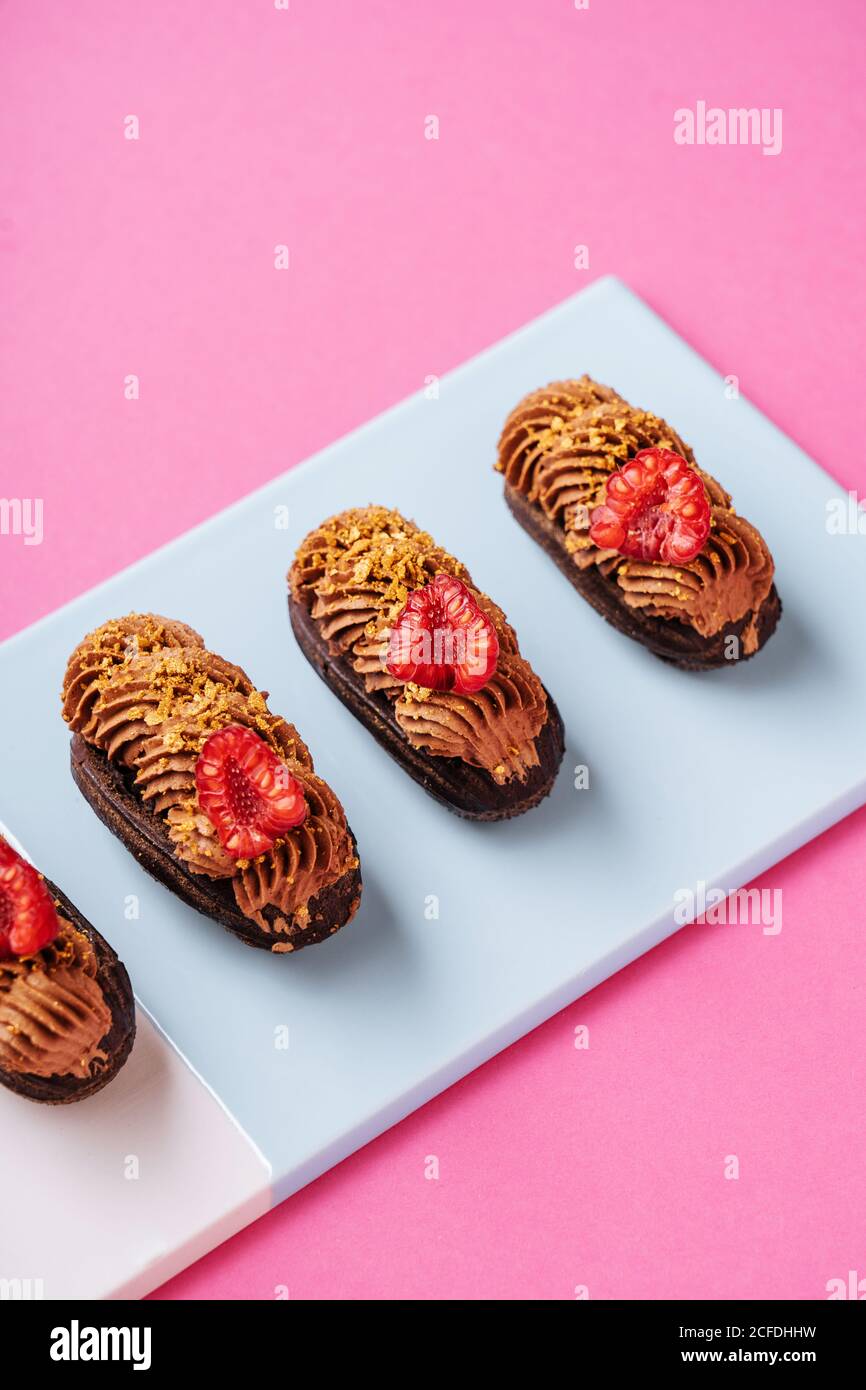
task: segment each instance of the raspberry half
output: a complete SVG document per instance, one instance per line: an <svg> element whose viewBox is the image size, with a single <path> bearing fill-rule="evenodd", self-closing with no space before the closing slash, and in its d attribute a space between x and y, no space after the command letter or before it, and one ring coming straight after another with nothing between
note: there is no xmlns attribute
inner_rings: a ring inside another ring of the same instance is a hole
<svg viewBox="0 0 866 1390"><path fill-rule="evenodd" d="M662 448L649 448L641 451L607 478L605 501L591 513L590 537L598 548L617 551L622 555L652 562L658 561L675 565L686 564L702 550L710 531L710 503L700 475L678 453Z"/></svg>
<svg viewBox="0 0 866 1390"><path fill-rule="evenodd" d="M53 899L43 879L31 865L18 854L4 839L0 838L0 958L32 956L54 940L59 930L59 921Z"/></svg>
<svg viewBox="0 0 866 1390"><path fill-rule="evenodd" d="M195 777L200 807L216 829L224 849L235 859L253 858L271 849L281 834L303 823L307 809L302 786L266 743L252 731L240 725L230 725L211 734L204 744L196 765Z"/></svg>
<svg viewBox="0 0 866 1390"><path fill-rule="evenodd" d="M385 668L401 682L412 682L426 689L468 694L478 691L488 682L496 668L499 652L499 643L495 627L462 580L445 574L437 574L425 587L411 592L395 623L389 642Z"/></svg>

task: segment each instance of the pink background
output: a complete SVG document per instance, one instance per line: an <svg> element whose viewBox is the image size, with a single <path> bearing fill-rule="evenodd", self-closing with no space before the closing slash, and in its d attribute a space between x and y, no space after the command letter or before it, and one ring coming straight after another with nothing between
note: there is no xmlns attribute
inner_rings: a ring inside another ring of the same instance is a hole
<svg viewBox="0 0 866 1390"><path fill-rule="evenodd" d="M602 274L615 271L847 487L866 490L866 455L850 445L863 394L865 108L860 98L866 15L862 0L654 0L594 0L581 12L568 0L292 0L287 14L267 0L7 1L0 12L0 256L3 314L0 390L0 494L44 497L46 534L40 548L0 536L4 637L251 490ZM270 1298L280 1283L296 1298L570 1298L584 1284L592 1297L823 1297L827 1279L866 1269L866 1190L863 1169L866 812L862 811L764 877L762 886L783 889L784 929L776 938L742 927L691 928L585 998L167 1286L160 1296ZM783 108L783 152L673 145L673 111L702 99L711 105ZM274 244L289 244L291 270L274 271ZM589 245L590 270L573 269L574 244ZM140 376L140 400L123 399L126 374ZM723 1179L725 1155L739 1155L740 1180ZM590 1025L590 1050L574 1050L576 1025ZM140 117L140 140L123 139L126 115ZM441 121L439 142L423 139L428 114ZM440 1181L423 1178L428 1154L439 1156Z"/></svg>

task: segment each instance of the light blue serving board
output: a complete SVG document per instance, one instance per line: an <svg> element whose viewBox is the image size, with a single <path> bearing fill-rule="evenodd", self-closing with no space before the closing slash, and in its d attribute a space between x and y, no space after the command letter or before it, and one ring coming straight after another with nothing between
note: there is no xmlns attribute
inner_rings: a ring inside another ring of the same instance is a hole
<svg viewBox="0 0 866 1390"><path fill-rule="evenodd" d="M114 944L127 964L142 1003L273 1169L272 1201L278 1202L675 930L673 894L702 880L732 891L866 801L866 642L866 541L826 531L827 501L843 495L831 479L746 401L727 399L722 378L618 281L606 278L444 378L435 401L419 394L187 535L0 647L0 813L40 864ZM214 650L243 666L308 742L318 769L342 798L358 841L366 886L355 923L324 945L279 958L246 948L151 881L89 810L72 783L58 698L66 657L86 631L129 610L151 610L188 621ZM370 501L394 506L416 520L469 566L475 582L505 608L526 653L558 702L568 732L565 762L553 793L538 809L513 822L475 827L447 813L407 777L320 682L295 645L286 613L285 576L298 540L325 515ZM747 665L697 676L669 668L604 624L511 517L492 467L501 423L522 394L541 384L585 371L669 420L732 494L737 509L761 527L775 557L784 617L768 647ZM589 766L590 789L574 788L575 765ZM125 901L140 897L140 920L126 920ZM275 1045L286 1025L289 1048Z"/></svg>

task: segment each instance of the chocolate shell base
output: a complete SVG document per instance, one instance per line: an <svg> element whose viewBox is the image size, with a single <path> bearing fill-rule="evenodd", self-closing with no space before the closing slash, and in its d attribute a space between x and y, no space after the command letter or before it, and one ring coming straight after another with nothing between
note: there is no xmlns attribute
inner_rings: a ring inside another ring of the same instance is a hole
<svg viewBox="0 0 866 1390"><path fill-rule="evenodd" d="M352 869L309 901L310 924L291 938L284 933L266 932L238 909L229 879L214 880L190 873L176 856L162 821L141 802L123 769L75 733L71 742L71 768L74 781L97 815L151 875L196 910L218 922L247 945L270 950L276 945L293 947L287 954L328 939L353 916L362 890L360 868ZM271 905L262 911L266 921L275 922L282 914Z"/></svg>
<svg viewBox="0 0 866 1390"><path fill-rule="evenodd" d="M101 1070L88 1077L63 1076L45 1077L0 1068L0 1085L32 1101L52 1105L68 1104L82 1100L98 1092L111 1082L125 1064L133 1045L136 1029L134 996L128 973L114 951L96 929L83 918L60 890L46 878L46 886L59 905L59 913L88 939L95 953L98 968L96 977L111 1015L113 1025L100 1043L100 1048L107 1056L107 1062Z"/></svg>
<svg viewBox="0 0 866 1390"><path fill-rule="evenodd" d="M510 510L520 524L554 561L572 585L610 624L645 647L659 658L685 670L704 670L736 665L756 654L774 632L782 612L781 601L774 584L757 614L757 646L755 651L743 654L735 660L725 655L727 641L732 635L740 639L751 621L752 613L726 625L711 637L704 637L688 624L649 616L631 608L623 602L615 579L605 577L595 565L580 571L564 544L562 530L536 506L510 485L505 484L505 499Z"/></svg>
<svg viewBox="0 0 866 1390"><path fill-rule="evenodd" d="M398 724L389 700L380 693L367 691L364 681L345 658L331 655L314 619L305 607L289 596L289 613L294 634L306 658L327 685L405 771L435 799L462 818L478 821L497 821L512 818L533 808L550 793L564 753L564 730L560 713L547 691L548 717L536 741L540 763L529 771L525 780L498 785L488 773L457 758L432 757L412 746Z"/></svg>

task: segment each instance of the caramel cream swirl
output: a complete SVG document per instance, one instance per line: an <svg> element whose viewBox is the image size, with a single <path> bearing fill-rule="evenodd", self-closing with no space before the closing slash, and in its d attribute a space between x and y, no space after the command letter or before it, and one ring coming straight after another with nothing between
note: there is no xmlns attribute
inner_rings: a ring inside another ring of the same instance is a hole
<svg viewBox="0 0 866 1390"><path fill-rule="evenodd" d="M87 937L61 916L57 938L35 956L0 960L0 1067L8 1071L46 1077L70 1076L86 1079L103 1069L109 1059L99 1046L111 1030L112 1018L97 977L98 965L95 953Z"/></svg>
<svg viewBox="0 0 866 1390"><path fill-rule="evenodd" d="M315 774L310 754L294 727L268 709L266 692L257 691L243 670L206 649L194 630L152 615L132 615L108 623L87 637L70 659L63 691L63 714L72 729L126 770L144 806L163 819L176 854L191 872L215 879L230 879L238 908L265 931L289 936L309 923L308 901L357 865L342 806L329 786ZM253 861L233 861L199 805L195 781L196 761L209 734L230 724L247 726L268 744L303 787L308 809L306 820L279 839L272 850Z"/></svg>
<svg viewBox="0 0 866 1390"><path fill-rule="evenodd" d="M342 655L363 678L367 691L379 693L393 703L394 717L411 745L434 756L455 757L487 771L498 784L521 779L539 762L536 740L547 718L547 700L540 681L520 653L516 637L500 608L474 586L466 568L399 512L372 505L344 512L326 521L303 540L289 576L292 597L308 609L331 653ZM410 592L423 587L439 572L460 578L493 623L500 643L496 670L481 691L468 695L432 691L396 680L384 665L389 634Z"/></svg>
<svg viewBox="0 0 866 1390"><path fill-rule="evenodd" d="M752 615L742 638L746 655L757 646L755 618L771 587L775 568L761 533L732 509L730 497L715 479L697 466L692 450L663 419L627 404L616 392L584 376L577 380L556 382L527 396L508 417L500 438L497 466L507 483L537 507L563 532L563 543L580 570L594 565L617 583L625 604L650 616L687 623L704 637L712 636L728 624ZM591 510L603 500L608 475L644 448L665 447L681 455L701 474L711 505L711 532L703 551L686 566L674 567L652 562L641 563L595 547L589 536Z"/></svg>

